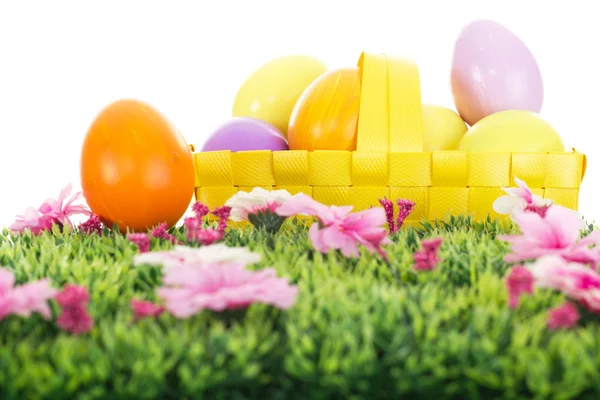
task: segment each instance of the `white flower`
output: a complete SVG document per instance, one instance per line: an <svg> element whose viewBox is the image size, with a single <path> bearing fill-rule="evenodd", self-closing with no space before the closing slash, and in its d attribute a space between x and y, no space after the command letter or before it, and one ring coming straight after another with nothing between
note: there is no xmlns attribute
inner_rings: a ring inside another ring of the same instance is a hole
<svg viewBox="0 0 600 400"><path fill-rule="evenodd" d="M527 205L533 205L542 207L551 205L552 201L533 194L527 184L523 181L516 177L513 178L518 187L516 188L501 188L508 194L499 197L493 204L492 207L497 214L511 214L516 210L524 209Z"/></svg>
<svg viewBox="0 0 600 400"><path fill-rule="evenodd" d="M261 261L261 255L250 251L244 247L229 247L221 243L195 248L184 246L175 246L173 250L150 252L140 253L135 256L133 262L135 266L144 265L161 265L165 271L172 267L181 265L200 266L207 264L233 263L238 264L248 265L257 263Z"/></svg>
<svg viewBox="0 0 600 400"><path fill-rule="evenodd" d="M268 191L260 187L256 187L250 192L240 191L231 197L225 204L225 206L231 207L230 219L237 222L241 221L248 220L248 214L255 214L258 212L270 211L272 213L293 196L286 190L282 190Z"/></svg>

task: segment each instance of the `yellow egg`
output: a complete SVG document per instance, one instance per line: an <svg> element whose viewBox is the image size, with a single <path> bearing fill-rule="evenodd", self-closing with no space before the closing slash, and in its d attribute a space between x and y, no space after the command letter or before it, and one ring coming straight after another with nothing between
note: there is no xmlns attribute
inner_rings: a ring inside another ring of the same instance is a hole
<svg viewBox="0 0 600 400"><path fill-rule="evenodd" d="M471 127L459 143L458 149L475 152L562 152L566 150L561 138L554 128L534 112L522 110L510 110L494 113L484 118Z"/></svg>
<svg viewBox="0 0 600 400"><path fill-rule="evenodd" d="M424 145L424 151L429 152L444 150L455 150L461 139L467 131L467 125L457 113L451 109L440 106L427 104L423 104L422 108Z"/></svg>
<svg viewBox="0 0 600 400"><path fill-rule="evenodd" d="M294 55L277 58L265 64L255 71L241 86L235 98L232 115L236 117L253 117L267 122L273 125L287 137L288 122L293 109L302 93L314 80L327 71L327 67L320 61L312 57L300 55Z"/></svg>

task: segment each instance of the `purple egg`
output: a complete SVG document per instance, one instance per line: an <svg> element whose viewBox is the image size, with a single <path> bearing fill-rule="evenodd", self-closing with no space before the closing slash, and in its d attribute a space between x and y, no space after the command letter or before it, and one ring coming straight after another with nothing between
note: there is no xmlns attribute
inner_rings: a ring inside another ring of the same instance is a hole
<svg viewBox="0 0 600 400"><path fill-rule="evenodd" d="M500 24L489 20L479 20L468 25L461 33L455 44L452 62L451 83L455 105L462 118L471 126L488 115L505 110L526 110L539 113L542 107L544 93L541 72L533 55L524 43L512 32Z"/></svg>
<svg viewBox="0 0 600 400"><path fill-rule="evenodd" d="M206 152L210 151L229 150L233 152L256 150L269 150L273 151L288 150L288 144L286 139L282 133L271 124L258 119L247 117L235 117L230 120L219 127L210 137L205 143L201 151Z"/></svg>

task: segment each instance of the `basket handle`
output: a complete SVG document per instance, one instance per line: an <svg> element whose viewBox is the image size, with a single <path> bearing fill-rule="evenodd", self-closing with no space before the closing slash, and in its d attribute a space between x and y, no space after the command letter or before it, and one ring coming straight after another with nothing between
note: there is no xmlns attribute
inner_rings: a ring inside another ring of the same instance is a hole
<svg viewBox="0 0 600 400"><path fill-rule="evenodd" d="M419 71L415 61L405 58L390 57L384 54L375 54L363 52L357 64L361 74L361 93L357 132L357 152L423 152L423 137L422 114Z"/></svg>

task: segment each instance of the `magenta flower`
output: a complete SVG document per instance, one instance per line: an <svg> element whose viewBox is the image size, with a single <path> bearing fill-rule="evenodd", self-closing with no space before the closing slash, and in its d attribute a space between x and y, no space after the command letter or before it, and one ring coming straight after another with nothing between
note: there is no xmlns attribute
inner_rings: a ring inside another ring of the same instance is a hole
<svg viewBox="0 0 600 400"><path fill-rule="evenodd" d="M396 221L394 221L394 206L393 202L387 199L380 199L379 201L385 213L386 219L390 233L396 233L403 225L406 219L411 213L416 205L413 201L405 199L398 199L396 203L398 207L398 215Z"/></svg>
<svg viewBox="0 0 600 400"><path fill-rule="evenodd" d="M80 230L89 235L95 233L101 236L102 232L102 223L99 218L96 214L92 214L86 221L79 225Z"/></svg>
<svg viewBox="0 0 600 400"><path fill-rule="evenodd" d="M85 304L89 301L89 295L86 288L82 286L71 284L67 284L59 294L57 295L56 300L58 304L64 308L74 307L75 306Z"/></svg>
<svg viewBox="0 0 600 400"><path fill-rule="evenodd" d="M217 242L223 238L223 233L216 229L210 228L206 228L197 231L195 237L198 242L204 246L208 246L213 244Z"/></svg>
<svg viewBox="0 0 600 400"><path fill-rule="evenodd" d="M143 233L133 233L127 235L127 239L136 245L141 253L148 252L150 249L150 238L147 234Z"/></svg>
<svg viewBox="0 0 600 400"><path fill-rule="evenodd" d="M191 242L196 241L207 246L223 239L227 225L227 220L231 211L231 208L226 206L220 207L211 212L220 219L216 229L210 228L204 228L203 224L204 224L203 218L209 213L209 209L204 205L197 201L192 207L195 215L184 219L184 226L187 232L187 240Z"/></svg>
<svg viewBox="0 0 600 400"><path fill-rule="evenodd" d="M509 300L509 307L514 309L518 307L522 294L532 294L534 286L534 278L530 270L523 266L514 266L510 271L505 281Z"/></svg>
<svg viewBox="0 0 600 400"><path fill-rule="evenodd" d="M271 268L255 271L247 270L243 264L232 264L211 264L200 267L181 265L170 268L163 278L164 287L157 289L157 294L164 301L166 310L177 318L186 318L206 309L217 311L245 308L254 303L260 303L272 305L282 309L287 309L294 304L298 290L295 286L290 286L286 278L277 278L275 270Z"/></svg>
<svg viewBox="0 0 600 400"><path fill-rule="evenodd" d="M440 261L438 256L439 250L443 240L442 238L433 238L435 239L423 240L422 243L422 251L417 252L413 255L414 263L414 268L416 271L427 270L433 270Z"/></svg>
<svg viewBox="0 0 600 400"><path fill-rule="evenodd" d="M47 301L56 296L57 290L51 287L49 279L43 279L31 282L18 286L14 287L15 279L14 274L9 270L5 268L0 268L0 320L12 314L21 316L28 317L33 313L37 313L47 320L51 318L51 310Z"/></svg>
<svg viewBox="0 0 600 400"><path fill-rule="evenodd" d="M51 228L53 223L58 223L65 225L73 226L72 222L69 218L75 215L91 215L91 211L86 206L74 204L77 200L82 199L82 193L78 192L65 201L70 196L72 189L72 185L68 184L60 193L58 199L46 199L38 209L31 207L27 208L23 215L18 215L15 222L10 226L10 230L14 232L22 232L29 228L33 234L39 234L40 232Z"/></svg>
<svg viewBox="0 0 600 400"><path fill-rule="evenodd" d="M513 212L514 219L521 231L522 235L499 235L498 239L511 243L511 253L504 258L508 262L521 262L526 260L535 259L548 254L560 255L568 261L584 262L596 265L599 259L599 252L597 248L593 249L589 246L600 244L600 231L594 232L584 239L579 240L582 230L585 226L584 222L576 211L557 205L552 205L547 209L545 217L537 213L523 211Z"/></svg>
<svg viewBox="0 0 600 400"><path fill-rule="evenodd" d="M373 208L351 214L352 206L332 206L328 207L314 200L306 195L301 194L295 196L275 211L280 215L286 217L297 215L306 215L318 217L318 223L312 224L309 234L313 247L321 253L326 253L332 250L340 250L345 257L358 257L359 253L358 248L359 243L372 253L376 252L385 257L387 257L381 246L392 243L384 226L386 219L385 211L381 207Z"/></svg>
<svg viewBox="0 0 600 400"><path fill-rule="evenodd" d="M399 230L403 225L406 219L411 213L415 207L416 203L410 200L404 199L400 199L396 201L399 208L398 216L396 223L396 230Z"/></svg>
<svg viewBox="0 0 600 400"><path fill-rule="evenodd" d="M194 212L197 219L200 220L206 216L209 212L209 208L205 205L199 202L197 202L192 205L192 211Z"/></svg>
<svg viewBox="0 0 600 400"><path fill-rule="evenodd" d="M580 314L577 308L573 303L568 302L561 305L550 310L548 317L548 322L547 322L549 329L554 330L563 329L567 329L571 328L576 325L580 318Z"/></svg>
<svg viewBox="0 0 600 400"><path fill-rule="evenodd" d="M57 326L63 330L75 334L79 334L87 332L93 329L94 322L84 306L79 306L64 311L57 319Z"/></svg>
<svg viewBox="0 0 600 400"><path fill-rule="evenodd" d="M164 311L164 307L153 303L148 301L144 301L132 299L131 304L134 314L134 321L147 317L155 318L161 315Z"/></svg>
<svg viewBox="0 0 600 400"><path fill-rule="evenodd" d="M62 312L57 319L57 325L63 330L76 334L84 333L89 331L94 327L94 322L86 308L89 301L89 297L86 287L70 284L65 286L61 292L56 297L57 303L62 307Z"/></svg>
<svg viewBox="0 0 600 400"><path fill-rule="evenodd" d="M560 291L568 297L579 302L591 311L596 313L600 313L600 276L597 271L578 263L568 262L559 256L553 255L548 255L541 258L529 266L534 278L535 285L538 287L548 288Z"/></svg>
<svg viewBox="0 0 600 400"><path fill-rule="evenodd" d="M156 227L151 231L151 236L162 240L169 241L172 243L178 243L178 241L175 236L172 235L167 232L167 225L166 223L162 223Z"/></svg>
<svg viewBox="0 0 600 400"><path fill-rule="evenodd" d="M217 227L217 231L220 232L224 233L227 227L227 222L229 218L232 211L232 208L228 206L223 206L215 209L211 211L211 215L212 214L218 218L219 218L218 226Z"/></svg>
<svg viewBox="0 0 600 400"><path fill-rule="evenodd" d="M388 225L389 232L392 233L396 232L396 230L394 218L394 206L391 200L385 198L383 199L379 199L380 204L384 210L386 218Z"/></svg>
<svg viewBox="0 0 600 400"><path fill-rule="evenodd" d="M530 212L538 214L541 218L545 218L547 214L547 212L550 207L550 205L544 205L528 204L524 209L525 212Z"/></svg>

